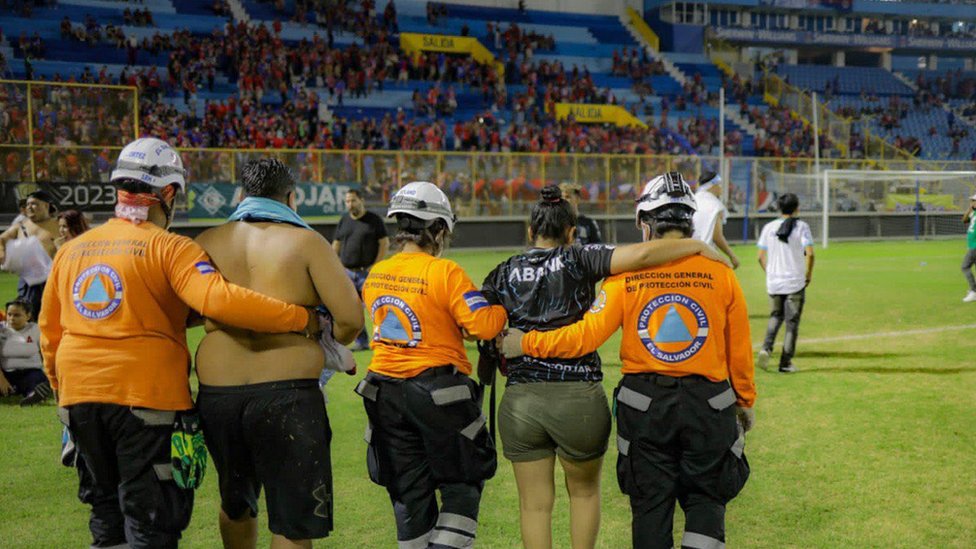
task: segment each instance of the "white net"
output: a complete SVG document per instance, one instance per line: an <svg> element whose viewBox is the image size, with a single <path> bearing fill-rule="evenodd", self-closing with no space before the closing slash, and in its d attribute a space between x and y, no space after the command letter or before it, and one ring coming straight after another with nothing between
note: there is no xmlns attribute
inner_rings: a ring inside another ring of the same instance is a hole
<svg viewBox="0 0 976 549"><path fill-rule="evenodd" d="M796 194L800 202L800 217L809 223L816 239L825 246L831 240L899 238L937 238L965 234L966 227L961 221L961 215L969 206L970 197L976 192L976 171L920 171L842 170L828 169L817 175L813 170L779 171L773 166L759 165L755 194L756 213L760 218L775 216L775 199L786 193Z"/></svg>
<svg viewBox="0 0 976 549"><path fill-rule="evenodd" d="M828 192L826 215L828 222L828 240L850 238L935 238L965 234L966 227L961 221L961 215L969 206L970 197L976 192L976 171L881 171L859 170L826 170L823 176Z"/></svg>

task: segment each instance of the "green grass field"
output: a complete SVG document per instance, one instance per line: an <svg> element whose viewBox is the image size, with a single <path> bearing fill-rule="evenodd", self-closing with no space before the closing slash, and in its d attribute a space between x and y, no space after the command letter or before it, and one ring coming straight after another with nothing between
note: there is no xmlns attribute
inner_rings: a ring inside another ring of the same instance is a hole
<svg viewBox="0 0 976 549"><path fill-rule="evenodd" d="M837 244L817 252L817 264L802 321L796 363L801 372L790 375L757 371L757 426L746 438L753 477L727 513L728 547L747 548L976 548L976 428L976 385L974 305L961 303L966 287L958 268L965 246L959 241ZM60 429L53 405L21 410L10 397L0 401L0 546L14 548L75 548L88 546L87 509L77 502L75 472L58 464ZM335 376L328 387L334 440L332 446L336 493L336 531L318 546L341 548L395 548L393 514L385 490L370 483L365 472L364 413L352 376ZM518 501L510 464L500 457L498 474L485 486L478 548L519 548ZM616 451L612 444L604 469L602 526L598 547L616 549L630 547L628 500L618 492L614 470ZM184 535L184 547L218 548L216 473L211 468L204 487L198 491L192 523ZM744 263L737 274L749 300L753 344L762 339L767 313L764 280L751 246L736 249ZM506 254L457 252L453 255L477 282ZM569 547L566 491L559 489L554 517L555 548ZM619 381L618 335L602 348L608 392ZM16 282L9 276L0 279L2 295L14 295ZM364 373L369 353L356 355ZM262 547L269 540L262 517Z"/></svg>

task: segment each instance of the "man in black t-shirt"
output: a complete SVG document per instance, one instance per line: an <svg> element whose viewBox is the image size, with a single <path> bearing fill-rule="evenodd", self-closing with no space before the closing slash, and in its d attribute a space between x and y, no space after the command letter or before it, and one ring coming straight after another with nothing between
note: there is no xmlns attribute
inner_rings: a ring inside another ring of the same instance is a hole
<svg viewBox="0 0 976 549"><path fill-rule="evenodd" d="M372 266L384 258L389 247L389 240L384 222L379 216L367 210L359 190L351 189L345 195L345 204L348 212L342 216L337 227L332 245L361 297L363 285ZM366 350L369 345L369 337L364 330L356 339L352 350Z"/></svg>
<svg viewBox="0 0 976 549"><path fill-rule="evenodd" d="M563 199L569 202L577 216L576 233L576 243L584 245L603 243L602 236L598 223L594 220L582 214L579 210L579 204L581 197L582 188L578 184L572 183L562 183L560 187Z"/></svg>

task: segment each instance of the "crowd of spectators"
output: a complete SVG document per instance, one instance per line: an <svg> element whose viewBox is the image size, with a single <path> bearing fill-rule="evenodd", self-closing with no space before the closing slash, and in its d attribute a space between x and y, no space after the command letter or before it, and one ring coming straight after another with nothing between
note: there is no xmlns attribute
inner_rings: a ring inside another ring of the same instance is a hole
<svg viewBox="0 0 976 549"><path fill-rule="evenodd" d="M734 75L730 78L724 75L722 84L726 91L727 101L738 106L739 114L761 131L755 142L756 155L764 156L812 157L814 152L814 142L812 129L800 119L794 117L789 108L773 106L769 107L750 105L749 99L763 93L761 86L751 80L742 78L738 75ZM742 134L727 137L726 154L737 154L735 147L741 147ZM821 150L825 152L832 146L826 135L820 135ZM728 149L730 140L734 149Z"/></svg>
<svg viewBox="0 0 976 549"><path fill-rule="evenodd" d="M545 35L534 31L527 31L523 29L515 22L510 22L505 30L500 22L487 22L485 40L497 52L503 52L507 54L508 59L516 59L520 57L530 61L536 51L555 51L555 40L552 34Z"/></svg>
<svg viewBox="0 0 976 549"><path fill-rule="evenodd" d="M492 112L486 111L469 120L448 124L444 121L410 117L402 110L384 115L381 119L350 119L339 115L327 120L320 119L317 96L311 92L277 107L237 98L207 104L202 119L160 102L144 106L140 118L144 132L160 136L181 147L232 148L306 148L327 149L529 152L646 153L686 153L679 140L686 139L691 146L709 150L717 144L717 121L690 118L679 121L672 132L663 122L660 127L638 128L579 124L572 121L557 121L549 116L534 123L502 125Z"/></svg>
<svg viewBox="0 0 976 549"><path fill-rule="evenodd" d="M928 92L935 99L941 102L951 99L964 99L976 101L976 72L967 72L957 69L957 70L934 75L928 75L924 72L920 71L915 80L916 87L921 91Z"/></svg>
<svg viewBox="0 0 976 549"><path fill-rule="evenodd" d="M142 131L162 136L181 146L281 148L527 151L682 153L691 149L710 154L718 144L718 121L692 116L668 123L669 114L717 104L717 94L708 90L700 73L692 75L679 94L661 99L658 113L647 99L655 94L651 78L664 73L663 65L635 48L613 52L612 74L631 79L641 102L628 107L634 114L659 114L660 124L646 129L578 124L554 119L556 102L618 104L611 89L598 87L585 67L567 69L561 62L533 59L533 51L554 49L553 37L522 29L516 24L486 23L486 36L504 66L504 79L494 63L480 63L471 57L431 52L412 57L393 45L397 11L391 1L379 16L372 1L358 3L299 0L289 6L277 0L276 9L302 23L312 21L326 28L328 33L295 44L281 39L282 23L263 24L229 23L204 38L185 31L157 33L138 42L127 40L119 27L100 27L92 17L82 23L62 22L62 34L86 42L108 41L119 47L168 56L167 70L161 75L154 69L128 69L115 79L104 68L96 74L87 68L78 81L98 83L121 83L138 86L143 98ZM747 99L760 91L736 76L723 83L742 114L762 132L755 145L759 156L812 157L813 139L811 129L785 109L751 107ZM342 106L344 98L365 96L391 82L406 83L417 80L435 83L413 92L412 113L401 111L371 120L320 116L319 96L311 88L326 90L333 105ZM90 118L72 119L69 133L39 125L44 141L93 144ZM950 77L935 79L923 89L932 97L973 93L973 79ZM199 110L196 97L201 88L211 90L225 76L237 85L237 94L224 101L205 102ZM461 95L468 101L480 94L483 112L469 119L447 123L443 119L457 113ZM903 103L880 108L884 124L896 129L908 106ZM334 31L356 32L362 42L342 49L334 47ZM733 130L726 135L726 154L740 154L744 135ZM179 109L159 101L162 96L181 93L190 109ZM442 5L431 3L427 8L435 23L447 14ZM129 16L142 24L153 24L139 9ZM36 47L32 40L21 38L21 49ZM214 4L215 13L227 7L220 0ZM831 146L824 136L821 147Z"/></svg>
<svg viewBox="0 0 976 549"><path fill-rule="evenodd" d="M21 32L16 44L21 53L22 57L37 59L43 59L45 55L45 48L42 40L36 31L29 38L26 32Z"/></svg>
<svg viewBox="0 0 976 549"><path fill-rule="evenodd" d="M131 26L145 27L148 26L150 27L155 25L152 13L150 12L148 8L142 10L126 8L123 12L123 21L124 25Z"/></svg>
<svg viewBox="0 0 976 549"><path fill-rule="evenodd" d="M761 131L755 142L755 147L757 156L782 157L813 157L814 143L813 133L809 126L799 119L794 117L790 109L780 106L771 106L765 109L755 106L749 108L745 112L750 121ZM822 150L830 147L829 141L825 135L820 135L820 145Z"/></svg>
<svg viewBox="0 0 976 549"><path fill-rule="evenodd" d="M94 17L88 15L83 22L76 25L65 15L60 24L60 35L62 39L71 39L89 44L93 46L100 43L108 43L120 48L125 48L129 41L121 27L108 23L103 28Z"/></svg>

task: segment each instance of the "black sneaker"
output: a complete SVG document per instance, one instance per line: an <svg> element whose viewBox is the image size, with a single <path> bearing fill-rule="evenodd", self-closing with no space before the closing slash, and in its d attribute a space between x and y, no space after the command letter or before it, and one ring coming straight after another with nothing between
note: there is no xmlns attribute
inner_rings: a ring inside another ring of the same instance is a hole
<svg viewBox="0 0 976 549"><path fill-rule="evenodd" d="M784 366L781 365L779 368L779 372L782 373L793 373L799 371L793 363L790 363Z"/></svg>
<svg viewBox="0 0 976 549"><path fill-rule="evenodd" d="M48 383L43 383L35 387L35 389L26 395L20 402L20 407L26 407L41 403L53 395L53 391Z"/></svg>

